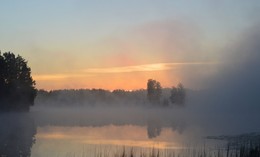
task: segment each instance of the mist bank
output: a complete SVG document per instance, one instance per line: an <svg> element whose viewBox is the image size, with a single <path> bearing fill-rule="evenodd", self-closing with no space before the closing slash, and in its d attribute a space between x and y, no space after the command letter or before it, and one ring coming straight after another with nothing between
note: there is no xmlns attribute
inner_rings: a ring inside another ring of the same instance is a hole
<svg viewBox="0 0 260 157"><path fill-rule="evenodd" d="M113 106L122 104L127 105L142 104L146 104L147 102L146 97L147 99L147 91L143 89L133 91L117 90L111 91L103 89L72 89L68 90L64 89L65 90L57 90L49 91L39 90L35 102L35 106L63 107L67 107L92 106Z"/></svg>
<svg viewBox="0 0 260 157"><path fill-rule="evenodd" d="M164 107L177 105L178 106L184 106L185 94L185 90L181 84L183 94L182 98L180 102L180 93L179 87L167 88L161 88L149 90L150 94L147 89L142 89L129 91L121 89L118 89L111 91L103 89L75 89L53 90L51 91L39 90L35 102L35 106L58 107L79 107L81 106L86 107L90 107L105 106L103 107L112 106L110 107L117 106L123 106L127 107L134 106L151 106Z"/></svg>
<svg viewBox="0 0 260 157"><path fill-rule="evenodd" d="M112 106L107 104L97 104L94 106L82 106L70 104L69 106L60 105L52 106L46 106L36 105L31 109L31 113L35 119L36 124L40 127L51 126L61 126L72 127L76 126L87 127L99 127L109 125L114 125L118 126L125 125L130 125L147 126L147 136L151 138L157 137L164 128L173 128L171 129L184 137L203 137L208 135L237 134L260 131L259 125L258 114L259 110L241 110L237 109L233 105L233 110L229 110L224 106L226 103L215 102L214 97L210 91L196 91L188 90L187 94L187 98L185 106L177 106L175 105L166 107L160 106L134 104L130 105L124 104L113 104Z"/></svg>

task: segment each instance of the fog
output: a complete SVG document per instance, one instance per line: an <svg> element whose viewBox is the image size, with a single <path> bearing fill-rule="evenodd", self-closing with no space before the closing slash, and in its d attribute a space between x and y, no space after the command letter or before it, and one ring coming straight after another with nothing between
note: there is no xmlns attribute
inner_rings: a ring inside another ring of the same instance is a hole
<svg viewBox="0 0 260 157"><path fill-rule="evenodd" d="M147 137L153 138L159 135L163 127L171 127L173 131L176 131L181 134L187 132L192 133L192 130L199 130L200 134L194 136L218 135L223 134L237 134L260 131L259 113L260 109L259 103L260 75L259 64L260 54L260 47L259 43L260 37L260 27L257 25L236 36L232 42L223 49L218 51L225 52L220 65L218 65L218 72L211 78L204 78L206 88L202 90L191 90L187 88L186 105L181 107L173 105L166 107L153 106L145 104L144 105L136 104L131 99L130 103L119 103L112 106L98 104L91 106L62 107L62 104L57 104L53 107L36 104L31 110L35 117L36 123L40 126L50 125L67 126L101 126L113 124L114 125L134 125L147 126ZM142 96L146 99L145 95Z"/></svg>
<svg viewBox="0 0 260 157"><path fill-rule="evenodd" d="M227 2L223 0L216 2L210 2L202 1L190 3L178 1L140 1L132 3L125 2L121 3L110 2L86 3L79 8L74 6L72 0L68 3L55 2L50 5L46 3L4 3L0 6L5 14L0 14L3 24L3 34L0 38L3 47L0 52L11 51L9 57L0 57L0 123L3 124L0 130L0 156L71 156L79 156L90 156L88 150L98 152L94 156L109 156L104 149L113 147L118 150L113 156L125 156L125 147L132 147L131 151L137 147L142 149L153 147L158 143L157 147L166 151L179 149L193 154L189 156L235 156L260 153L259 147L260 133L260 39L259 2L233 1ZM162 89L162 96L154 88L151 100L148 94L148 90L139 88L146 88L147 79L152 79L158 83L155 88ZM180 81L184 86L183 95L179 94L177 88ZM211 140L221 139L227 146L219 146L217 142ZM123 147L123 154L119 155L118 146ZM185 97L185 103L180 102L181 96ZM232 147L232 141L237 144L237 147ZM176 90L172 90L172 86L177 86ZM146 156L155 156L148 152ZM102 89L85 89L87 88L104 88ZM210 141L215 145L211 148ZM43 88L51 91L39 90ZM171 92L176 94L171 97ZM178 154L172 156L183 156Z"/></svg>
<svg viewBox="0 0 260 157"><path fill-rule="evenodd" d="M228 45L223 51L227 51L227 55L223 57L223 63L220 67L220 71L215 78L211 80L208 88L205 101L204 101L210 113L220 114L223 120L220 119L221 123L225 123L230 124L228 128L223 128L226 129L231 128L233 124L234 132L239 132L239 130L243 132L254 131L259 131L259 122L257 122L259 118L259 113L260 109L259 102L259 93L260 85L259 81L260 77L260 72L258 69L260 66L259 58L260 60L260 47L258 42L260 38L260 34L259 23L244 32L238 35L232 44Z"/></svg>
<svg viewBox="0 0 260 157"><path fill-rule="evenodd" d="M1 140L0 152L6 154L30 156L32 147L37 141L37 130L40 130L47 134L51 132L51 127L60 127L65 130L71 127L80 128L78 127L93 128L101 128L105 129L106 126L123 126L134 126L146 128L146 138L158 140L163 131L170 128L175 134L171 136L171 140L192 144L199 142L208 136L214 138L219 135L236 135L245 134L251 136L257 135L260 131L260 107L259 103L260 75L259 64L260 54L260 28L258 24L250 28L237 36L224 48L220 50L222 54L225 54L216 68L218 69L214 76L200 79L204 84L204 88L197 90L186 87L186 99L184 105L178 105L170 103L165 105L164 102L170 95L170 88L164 88L162 92L161 104L153 104L148 102L146 90L128 91L119 90L115 92L108 91L100 89L84 90L66 90L47 92L38 92L34 106L30 108L30 113L0 113L0 122L4 125L0 132L0 142ZM42 147L44 143L39 142L37 146ZM130 134L120 134L120 137L125 136ZM220 136L223 137L231 137L229 136Z"/></svg>
<svg viewBox="0 0 260 157"><path fill-rule="evenodd" d="M260 38L259 24L254 25L256 26L250 28L244 32L235 37L233 42L225 47L222 51L226 51L226 55L222 59L222 63L219 67L219 71L215 77L206 81L208 87L206 90L199 92L199 99L198 103L200 107L196 108L202 110L198 112L200 116L206 124L205 126L217 133L217 132L230 134L235 133L241 133L259 131L259 113L260 109L259 102L259 96L260 82L259 84L260 72L258 69L260 66L259 60L260 56L260 47L258 42ZM192 106L193 102L189 105Z"/></svg>

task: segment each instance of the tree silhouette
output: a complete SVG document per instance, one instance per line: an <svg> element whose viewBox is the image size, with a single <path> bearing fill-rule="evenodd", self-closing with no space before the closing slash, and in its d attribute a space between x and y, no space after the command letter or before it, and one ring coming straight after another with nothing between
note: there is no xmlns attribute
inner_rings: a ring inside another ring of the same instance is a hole
<svg viewBox="0 0 260 157"><path fill-rule="evenodd" d="M150 102L154 104L158 104L160 103L160 99L162 94L162 88L160 82L157 81L152 79L149 79L147 83L147 97L149 101Z"/></svg>
<svg viewBox="0 0 260 157"><path fill-rule="evenodd" d="M177 89L176 87L172 87L171 93L170 100L173 104L177 104L181 105L185 103L185 98L186 94L183 84L179 83L177 86Z"/></svg>
<svg viewBox="0 0 260 157"><path fill-rule="evenodd" d="M31 70L27 65L27 61L20 56L21 55L16 56L12 53L11 52L7 52L2 54L0 53L0 111L14 111L12 110L21 111L29 111L29 107L33 105L34 104L34 100L36 96L35 81L32 79L31 74Z"/></svg>

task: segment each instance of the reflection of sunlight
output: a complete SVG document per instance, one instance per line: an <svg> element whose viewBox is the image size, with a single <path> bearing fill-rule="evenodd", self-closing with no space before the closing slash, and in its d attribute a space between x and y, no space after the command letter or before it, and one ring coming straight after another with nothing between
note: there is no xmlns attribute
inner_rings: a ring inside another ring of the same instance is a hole
<svg viewBox="0 0 260 157"><path fill-rule="evenodd" d="M101 145L107 145L124 146L133 147L150 148L166 149L173 148L181 148L175 144L176 143L160 141L158 142L150 140L145 141L127 140L86 140L81 142L84 144L88 144Z"/></svg>
<svg viewBox="0 0 260 157"><path fill-rule="evenodd" d="M94 127L49 127L39 128L36 137L37 141L45 140L51 141L64 140L73 142L74 140L75 144L90 145L99 145L122 146L136 147L145 148L152 148L150 147L162 149L169 148L181 148L178 144L173 141L176 135L170 128L164 128L161 135L153 139L149 139L147 136L147 128L143 126L134 126L130 125L120 126L108 125L110 126Z"/></svg>
<svg viewBox="0 0 260 157"><path fill-rule="evenodd" d="M44 139L70 139L70 136L67 135L62 133L51 133L47 134L37 134L37 138Z"/></svg>

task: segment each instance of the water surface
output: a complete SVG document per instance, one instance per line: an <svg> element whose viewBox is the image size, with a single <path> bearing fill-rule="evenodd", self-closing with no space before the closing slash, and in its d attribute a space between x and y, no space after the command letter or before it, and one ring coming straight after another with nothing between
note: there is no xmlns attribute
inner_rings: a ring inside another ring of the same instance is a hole
<svg viewBox="0 0 260 157"><path fill-rule="evenodd" d="M160 135L154 138L149 138L147 135L147 126L122 125L124 126L106 125L108 126L96 127L57 127L49 126L41 127L37 128L36 141L32 148L32 156L64 156L67 154L76 154L78 155L83 153L94 154L101 151L108 151L112 154L116 154L117 152L122 150L123 147L134 148L137 150L148 150L152 148L161 149L179 149L183 147L183 145L181 142L181 135L175 132L170 128L163 128Z"/></svg>

